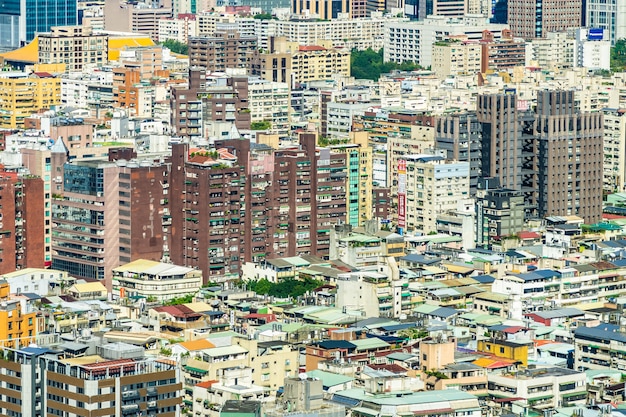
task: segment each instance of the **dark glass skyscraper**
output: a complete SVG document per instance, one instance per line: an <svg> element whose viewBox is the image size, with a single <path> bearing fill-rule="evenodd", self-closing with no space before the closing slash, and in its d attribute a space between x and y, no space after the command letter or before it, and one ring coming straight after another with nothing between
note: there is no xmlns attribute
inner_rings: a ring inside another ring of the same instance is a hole
<svg viewBox="0 0 626 417"><path fill-rule="evenodd" d="M22 11L23 20L25 25L25 41L29 42L34 38L37 33L48 32L54 26L68 26L77 24L77 0L21 0L23 6Z"/></svg>
<svg viewBox="0 0 626 417"><path fill-rule="evenodd" d="M54 26L68 26L77 24L77 0L0 0L0 49L5 50L15 49L33 40L37 33L48 32Z"/></svg>

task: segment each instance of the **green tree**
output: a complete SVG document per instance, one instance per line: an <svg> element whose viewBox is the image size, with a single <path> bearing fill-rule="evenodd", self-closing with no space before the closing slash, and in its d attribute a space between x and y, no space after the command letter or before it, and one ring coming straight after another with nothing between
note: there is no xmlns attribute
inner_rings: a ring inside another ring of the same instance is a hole
<svg viewBox="0 0 626 417"><path fill-rule="evenodd" d="M266 295L271 291L273 284L265 278L262 278L262 279L256 282L253 289L257 294Z"/></svg>
<svg viewBox="0 0 626 417"><path fill-rule="evenodd" d="M617 40L615 46L611 48L611 71L618 72L626 70L626 39Z"/></svg>
<svg viewBox="0 0 626 417"><path fill-rule="evenodd" d="M267 130L271 128L271 122L267 121L254 121L256 122L251 122L251 130Z"/></svg>
<svg viewBox="0 0 626 417"><path fill-rule="evenodd" d="M256 281L254 280L248 281L247 286L250 290L254 291L258 294L274 296L279 298L298 297L324 284L323 282L309 278L302 279L304 280L289 278L276 283L271 282L264 278Z"/></svg>
<svg viewBox="0 0 626 417"><path fill-rule="evenodd" d="M187 295L174 298L162 304L167 305L178 305L185 304L193 302L194 296L194 294L187 294Z"/></svg>
<svg viewBox="0 0 626 417"><path fill-rule="evenodd" d="M185 55L189 54L188 53L188 45L184 43L171 39L169 39L163 42L162 41L162 45L167 48L174 53Z"/></svg>
<svg viewBox="0 0 626 417"><path fill-rule="evenodd" d="M254 19L263 20L272 20L277 18L270 13L261 13L253 16Z"/></svg>
<svg viewBox="0 0 626 417"><path fill-rule="evenodd" d="M370 79L376 81L379 79L381 74L388 73L394 70L410 71L422 68L421 67L411 62L404 62L400 64L393 62L383 62L384 56L383 49L381 49L377 52L370 48L364 51L353 50L351 54L351 75L359 79Z"/></svg>

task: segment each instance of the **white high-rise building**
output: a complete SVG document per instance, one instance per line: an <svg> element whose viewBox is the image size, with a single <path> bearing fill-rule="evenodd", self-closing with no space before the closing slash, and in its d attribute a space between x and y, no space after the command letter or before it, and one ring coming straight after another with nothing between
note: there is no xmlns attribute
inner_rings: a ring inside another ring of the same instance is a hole
<svg viewBox="0 0 626 417"><path fill-rule="evenodd" d="M269 121L271 124L270 133L280 135L281 137L289 135L289 117L290 91L288 83L275 82L259 79L250 79L248 83L248 99L252 122L261 121Z"/></svg>
<svg viewBox="0 0 626 417"><path fill-rule="evenodd" d="M437 231L436 223L438 215L456 209L458 201L469 197L469 162L461 162L447 161L443 156L425 155L413 155L404 157L406 164L406 230L426 234Z"/></svg>
<svg viewBox="0 0 626 417"><path fill-rule="evenodd" d="M413 62L427 68L432 65L432 51L434 43L445 40L454 35L466 35L468 41L478 41L482 39L484 29L492 32L496 40L501 38L502 30L508 29L508 25L489 23L488 18L478 15L468 15L462 18L452 18L444 16L430 16L422 21L414 22L390 22L385 26L384 47L384 61L391 61L399 63L406 62Z"/></svg>
<svg viewBox="0 0 626 417"><path fill-rule="evenodd" d="M623 0L586 0L586 26L593 28L602 28L608 31L608 36L613 46L617 40L626 38L626 2Z"/></svg>
<svg viewBox="0 0 626 417"><path fill-rule="evenodd" d="M610 41L606 35L607 31L602 29L594 29L580 28L575 31L574 65L578 67L582 67L593 70L603 69L604 70L610 70L610 50L611 46Z"/></svg>
<svg viewBox="0 0 626 417"><path fill-rule="evenodd" d="M604 109L604 142L603 146L604 150L604 160L603 169L604 173L603 180L603 190L611 192L622 192L626 191L626 110L622 109Z"/></svg>
<svg viewBox="0 0 626 417"><path fill-rule="evenodd" d="M177 18L163 19L159 20L158 24L159 26L159 36L158 38L159 42L164 42L168 40L172 40L187 44L190 37L194 37L198 35L198 24L195 15L182 15Z"/></svg>

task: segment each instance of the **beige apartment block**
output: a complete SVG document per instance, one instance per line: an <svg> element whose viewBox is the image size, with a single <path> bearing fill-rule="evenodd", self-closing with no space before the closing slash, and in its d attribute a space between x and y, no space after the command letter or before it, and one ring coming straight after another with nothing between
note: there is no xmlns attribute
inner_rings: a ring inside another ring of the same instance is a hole
<svg viewBox="0 0 626 417"><path fill-rule="evenodd" d="M99 67L106 63L108 59L108 35L102 34L95 34L91 27L75 26L61 26L52 28L51 32L38 34L38 62L46 64L65 64L67 71L82 71L85 66Z"/></svg>
<svg viewBox="0 0 626 417"><path fill-rule="evenodd" d="M432 69L439 78L443 78L462 74L476 74L481 71L482 53L482 47L480 43L476 42L468 42L467 40L455 39L438 42L433 45L432 54Z"/></svg>

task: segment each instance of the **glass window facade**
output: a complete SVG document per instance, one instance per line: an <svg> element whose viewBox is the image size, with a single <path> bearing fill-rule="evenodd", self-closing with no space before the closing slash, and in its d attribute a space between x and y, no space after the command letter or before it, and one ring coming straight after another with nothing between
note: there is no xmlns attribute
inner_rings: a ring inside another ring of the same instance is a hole
<svg viewBox="0 0 626 417"><path fill-rule="evenodd" d="M37 33L45 32L49 32L52 26L68 26L77 25L78 21L77 4L77 0L25 0L26 42L30 42L34 38Z"/></svg>
<svg viewBox="0 0 626 417"><path fill-rule="evenodd" d="M104 191L104 171L100 168L88 166L69 164L65 164L64 169L64 191L92 195L101 195Z"/></svg>
<svg viewBox="0 0 626 417"><path fill-rule="evenodd" d="M0 50L5 51L14 49L19 47L19 15L15 15L10 13L0 13ZM3 6L0 10L4 11L9 9ZM19 1L18 3L18 14L19 12Z"/></svg>

